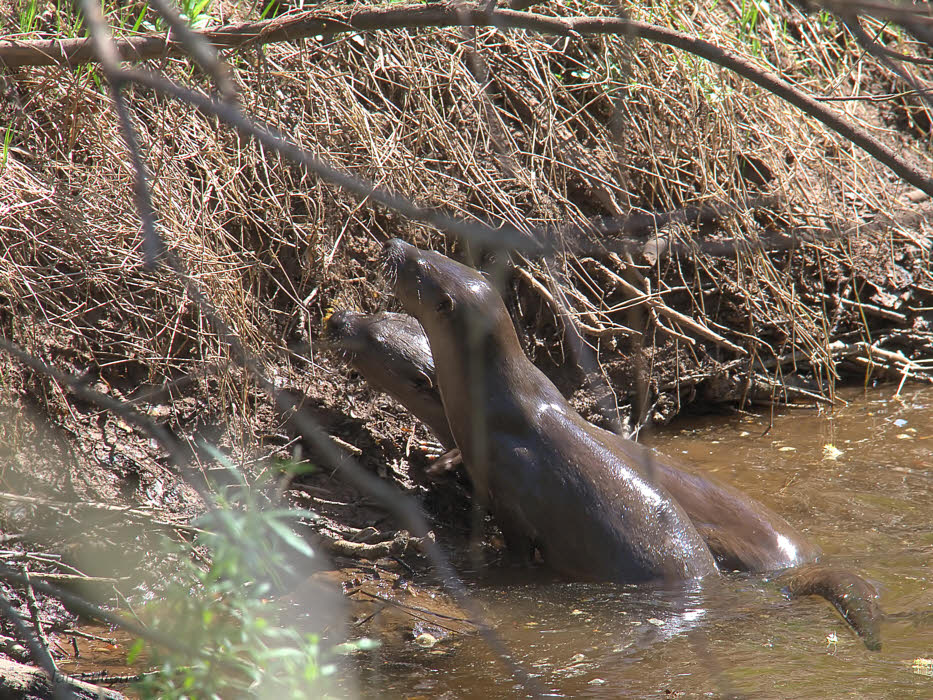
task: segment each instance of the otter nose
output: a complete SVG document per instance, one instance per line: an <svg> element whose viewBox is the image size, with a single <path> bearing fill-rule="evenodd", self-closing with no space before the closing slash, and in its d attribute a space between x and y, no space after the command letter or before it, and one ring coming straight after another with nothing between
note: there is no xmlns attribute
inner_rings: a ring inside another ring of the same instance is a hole
<svg viewBox="0 0 933 700"><path fill-rule="evenodd" d="M329 335L338 335L347 330L349 322L349 313L345 310L339 310L330 315L325 324L325 332Z"/></svg>
<svg viewBox="0 0 933 700"><path fill-rule="evenodd" d="M394 288L398 280L400 270L407 263L411 256L411 251L418 251L414 247L398 238L393 238L386 242L383 246L381 255L383 267L383 273L390 286Z"/></svg>
<svg viewBox="0 0 933 700"><path fill-rule="evenodd" d="M384 259L393 258L399 259L403 258L407 248L412 247L400 238L393 238L384 243L382 250L382 255Z"/></svg>

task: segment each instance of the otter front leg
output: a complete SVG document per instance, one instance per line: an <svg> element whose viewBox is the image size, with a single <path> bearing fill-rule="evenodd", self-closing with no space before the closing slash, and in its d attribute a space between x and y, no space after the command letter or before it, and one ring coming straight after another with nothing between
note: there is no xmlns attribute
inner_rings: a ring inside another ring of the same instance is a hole
<svg viewBox="0 0 933 700"><path fill-rule="evenodd" d="M432 479L440 479L455 472L462 467L462 458L459 448L455 448L440 456L425 469L425 474Z"/></svg>

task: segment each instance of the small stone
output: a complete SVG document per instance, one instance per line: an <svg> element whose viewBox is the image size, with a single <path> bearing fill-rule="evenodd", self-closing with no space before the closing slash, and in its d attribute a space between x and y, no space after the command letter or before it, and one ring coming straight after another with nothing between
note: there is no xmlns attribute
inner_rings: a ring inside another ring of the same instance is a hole
<svg viewBox="0 0 933 700"><path fill-rule="evenodd" d="M414 639L415 643L424 648L430 648L434 646L438 641L438 639L432 635L426 632L423 632Z"/></svg>

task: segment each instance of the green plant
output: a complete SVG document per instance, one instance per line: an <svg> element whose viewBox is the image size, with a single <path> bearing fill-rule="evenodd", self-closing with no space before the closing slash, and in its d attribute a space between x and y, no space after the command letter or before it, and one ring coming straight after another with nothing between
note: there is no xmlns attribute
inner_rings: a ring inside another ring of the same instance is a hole
<svg viewBox="0 0 933 700"><path fill-rule="evenodd" d="M325 0L291 0L288 2L283 2L279 0L263 0L267 3L263 6L262 3L258 4L263 7L260 15L260 19L273 18L288 11L300 11L310 7L317 6L324 4ZM406 0L387 0L389 4L396 4L408 1Z"/></svg>
<svg viewBox="0 0 933 700"><path fill-rule="evenodd" d="M307 542L293 531L292 525L298 517L315 517L310 512L276 509L262 510L259 497L238 475L239 484L230 497L218 499L216 508L193 523L201 532L194 544L200 553L208 552L210 564L206 567L194 565L189 552L182 552L182 563L175 582L154 614L153 627L180 640L201 653L194 658L154 647L149 651L158 671L144 678L136 688L144 698L209 698L253 696L283 698L326 697L336 665L325 660L318 635L300 631L280 622L277 608L268 600L283 581L295 575L314 555ZM367 647L372 644L366 640L339 647L338 652ZM130 662L135 661L146 645L140 640L131 651Z"/></svg>
<svg viewBox="0 0 933 700"><path fill-rule="evenodd" d="M279 15L281 10L280 3L276 0L269 0L260 14L260 19L263 19L275 17Z"/></svg>
<svg viewBox="0 0 933 700"><path fill-rule="evenodd" d="M84 26L84 15L76 3L70 2L63 0L57 0L55 10L55 15L58 32L62 36L72 38L77 38L86 34Z"/></svg>
<svg viewBox="0 0 933 700"><path fill-rule="evenodd" d="M212 0L178 0L177 4L180 17L190 25L192 29L197 30L203 29L209 25L212 20L209 11ZM149 31L165 31L167 27L166 23L161 17L157 17L154 22L143 19L148 6L139 14L133 30L136 31L141 27Z"/></svg>
<svg viewBox="0 0 933 700"><path fill-rule="evenodd" d="M751 34L755 32L758 24L760 11L757 0L742 0L739 22L740 31L747 34Z"/></svg>
<svg viewBox="0 0 933 700"><path fill-rule="evenodd" d="M753 54L758 55L762 55L762 47L761 42L757 35L759 22L762 18L762 12L758 0L742 0L739 21L739 36L745 39L748 43Z"/></svg>
<svg viewBox="0 0 933 700"><path fill-rule="evenodd" d="M89 79L93 82L98 92L105 92L105 86L101 77L99 69L95 66L91 64L87 64L76 67L75 71L77 81L80 83L85 77Z"/></svg>
<svg viewBox="0 0 933 700"><path fill-rule="evenodd" d="M38 0L30 0L21 6L19 10L18 23L21 34L29 34L35 31L37 27L37 20L39 15Z"/></svg>
<svg viewBox="0 0 933 700"><path fill-rule="evenodd" d="M206 26L210 21L210 16L206 13L210 6L211 0L180 0L179 5L182 18L188 21L194 29L200 29Z"/></svg>
<svg viewBox="0 0 933 700"><path fill-rule="evenodd" d="M838 29L836 16L833 14L825 10L820 10L817 15L818 23L826 30L830 32L836 32Z"/></svg>
<svg viewBox="0 0 933 700"><path fill-rule="evenodd" d="M2 158L0 158L0 175L5 170L8 158L10 146L12 140L13 130L13 125L11 124L6 127L3 139Z"/></svg>
<svg viewBox="0 0 933 700"><path fill-rule="evenodd" d="M148 12L149 6L146 2L141 9L137 17L131 30L134 33L138 32L141 26L143 25L146 14Z"/></svg>

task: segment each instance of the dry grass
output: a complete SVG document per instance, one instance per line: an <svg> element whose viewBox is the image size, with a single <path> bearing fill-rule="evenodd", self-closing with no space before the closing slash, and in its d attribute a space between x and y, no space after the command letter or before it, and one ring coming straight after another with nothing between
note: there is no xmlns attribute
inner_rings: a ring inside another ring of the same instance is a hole
<svg viewBox="0 0 933 700"><path fill-rule="evenodd" d="M701 236L692 224L662 234L691 246L695 240L754 241L789 232L811 241L794 252L742 252L719 258L696 253L623 263L601 255L602 261L669 305L765 359L801 350L824 377L834 376L826 349L834 334L866 332L860 315L818 295L862 288L873 273L880 291L898 291L861 256L895 250L881 261L893 275L895 264L926 274L924 251L886 227L873 233L868 245L825 236L825 229L905 209L904 190L884 168L819 125L723 70L672 49L613 37L566 40L515 31L477 30L475 41L457 29L330 36L229 56L247 110L329 161L425 205L443 206L462 215L504 220L526 229L586 224L590 217L672 209L709 202L731 202L739 208ZM260 405L228 365L228 352L177 282L144 267L138 220L131 201L132 171L107 98L88 71L36 67L5 76L4 91L15 97L2 109L13 139L0 179L2 327L8 338L76 372L92 371L123 392L210 371L217 379L198 383L214 409L251 425ZM459 255L466 251L440 235L315 180L195 111L137 88L129 96L146 154L163 235L248 347L275 367L282 384L314 392L335 380L317 361L316 333L329 305L374 309L382 304L374 259L379 243L392 235ZM772 63L815 94L847 94L885 75L835 28L778 1L773 16L789 18L791 29L782 31L778 20L758 23L759 63ZM606 286L586 265L568 255L546 270L542 261L526 262L533 276L563 293L580 321L600 333L590 334L605 374L625 390L637 380L622 358L636 346L612 330L628 322L627 296ZM724 372L741 384L749 367L713 344L681 342L690 330L646 313L648 382L657 390L667 385L676 408L705 377ZM749 39L741 37L733 4L652 12L648 19L684 29L749 55ZM927 146L896 121L910 122L904 105L855 101L835 106L914 157L928 159ZM542 335L551 357L563 334L543 304L518 304L519 322L531 334ZM175 78L205 88L205 79L184 61L151 62ZM612 10L571 2L541 11L571 14ZM778 202L765 209L743 210L741 203L763 193ZM311 335L311 363L291 352ZM515 282L525 299L540 296L525 283Z"/></svg>

